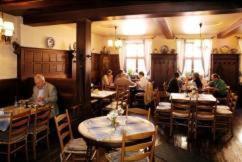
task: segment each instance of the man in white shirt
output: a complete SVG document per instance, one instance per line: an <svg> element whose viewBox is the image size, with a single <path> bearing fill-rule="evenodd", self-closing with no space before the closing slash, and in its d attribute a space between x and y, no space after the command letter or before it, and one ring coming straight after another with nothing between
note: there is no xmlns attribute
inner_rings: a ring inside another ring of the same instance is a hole
<svg viewBox="0 0 242 162"><path fill-rule="evenodd" d="M139 72L139 79L140 79L137 83L138 88L141 90L145 90L146 87L148 83L148 81L144 76L144 72L140 71L142 72Z"/></svg>

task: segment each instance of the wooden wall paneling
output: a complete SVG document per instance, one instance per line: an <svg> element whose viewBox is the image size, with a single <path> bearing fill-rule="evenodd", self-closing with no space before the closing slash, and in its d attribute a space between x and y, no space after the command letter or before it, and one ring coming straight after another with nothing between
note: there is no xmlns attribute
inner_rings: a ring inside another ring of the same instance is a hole
<svg viewBox="0 0 242 162"><path fill-rule="evenodd" d="M240 55L238 54L212 54L211 57L211 74L214 73L216 73L220 75L220 76L232 89L237 91L239 83L239 60Z"/></svg>
<svg viewBox="0 0 242 162"><path fill-rule="evenodd" d="M35 74L37 73L41 73L50 78L66 78L71 77L71 74L70 53L71 52L62 50L46 49L35 48L21 47L21 53L17 56L19 57L18 62L20 69L18 69L18 74L19 78L26 78L31 77Z"/></svg>
<svg viewBox="0 0 242 162"><path fill-rule="evenodd" d="M164 81L168 83L170 79L174 76L174 74L177 70L177 62L176 64L177 55L175 54L151 54L151 78L154 82L155 87L161 88L161 87Z"/></svg>
<svg viewBox="0 0 242 162"><path fill-rule="evenodd" d="M18 79L14 78L16 79L1 79L0 82L0 108L5 106L12 105L13 105L15 100L15 96L18 96Z"/></svg>

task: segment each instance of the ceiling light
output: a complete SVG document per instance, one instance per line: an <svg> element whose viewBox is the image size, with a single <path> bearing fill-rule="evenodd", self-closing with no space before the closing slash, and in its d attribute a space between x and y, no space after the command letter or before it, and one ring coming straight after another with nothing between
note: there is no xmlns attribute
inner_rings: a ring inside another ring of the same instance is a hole
<svg viewBox="0 0 242 162"><path fill-rule="evenodd" d="M133 20L125 20L121 27L121 30L124 35L143 35L147 32L146 31L147 26L144 20L142 19L135 19L137 20L131 19Z"/></svg>
<svg viewBox="0 0 242 162"><path fill-rule="evenodd" d="M108 47L113 47L113 46L117 49L121 48L122 46L122 41L118 38L116 37L118 37L117 34L117 26L114 26L115 30L115 36L114 40L110 40L112 39L108 40L107 45L108 43Z"/></svg>

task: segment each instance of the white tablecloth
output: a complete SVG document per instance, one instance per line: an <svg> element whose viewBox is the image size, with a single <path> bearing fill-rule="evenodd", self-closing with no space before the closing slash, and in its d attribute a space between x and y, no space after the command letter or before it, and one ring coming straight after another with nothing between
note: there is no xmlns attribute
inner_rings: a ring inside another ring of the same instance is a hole
<svg viewBox="0 0 242 162"><path fill-rule="evenodd" d="M138 133L142 133L152 131L156 130L155 129L154 124L149 121L148 120L133 116L119 116L117 119L118 123L120 123L116 128L116 130L113 126L112 128L110 120L105 116L101 116L103 117L92 118L84 121L79 125L78 129L79 131L83 136L92 140L110 143L121 143L122 141L122 136L124 132L124 131L129 135Z"/></svg>
<svg viewBox="0 0 242 162"><path fill-rule="evenodd" d="M8 129L10 122L10 116L8 116L4 115L4 112L0 110L0 131L6 131Z"/></svg>
<svg viewBox="0 0 242 162"><path fill-rule="evenodd" d="M171 93L170 95L170 99L177 99L186 100L190 100L190 96L189 98L185 93ZM198 99L200 101L214 101L215 103L216 99L213 95L209 94L199 94ZM191 97L192 102L193 101L196 101L196 97Z"/></svg>
<svg viewBox="0 0 242 162"><path fill-rule="evenodd" d="M92 92L91 95L92 98L101 98L99 99L103 98L106 98L111 96L117 93L115 92L117 91L111 91L101 90L103 91Z"/></svg>

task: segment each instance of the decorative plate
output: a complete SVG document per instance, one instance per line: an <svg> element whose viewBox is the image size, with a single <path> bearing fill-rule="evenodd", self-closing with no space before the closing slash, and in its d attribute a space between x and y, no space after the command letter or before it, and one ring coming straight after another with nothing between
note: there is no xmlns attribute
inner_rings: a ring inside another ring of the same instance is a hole
<svg viewBox="0 0 242 162"><path fill-rule="evenodd" d="M230 47L226 45L225 45L221 47L220 46L220 51L222 54L226 54L230 52Z"/></svg>
<svg viewBox="0 0 242 162"><path fill-rule="evenodd" d="M53 48L55 44L55 40L51 37L47 37L46 42L47 47L49 48Z"/></svg>
<svg viewBox="0 0 242 162"><path fill-rule="evenodd" d="M169 49L167 45L163 45L162 47L161 45L160 52L163 53L168 53Z"/></svg>

